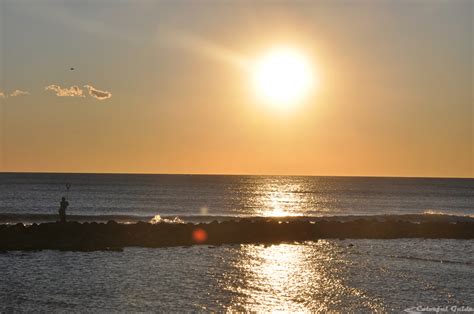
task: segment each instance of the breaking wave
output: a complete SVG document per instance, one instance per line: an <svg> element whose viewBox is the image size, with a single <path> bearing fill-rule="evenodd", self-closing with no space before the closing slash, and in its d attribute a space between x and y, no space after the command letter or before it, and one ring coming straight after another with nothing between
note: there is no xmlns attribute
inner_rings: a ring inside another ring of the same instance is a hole
<svg viewBox="0 0 474 314"><path fill-rule="evenodd" d="M338 221L342 222L363 219L372 219L380 221L401 221L417 222L436 221L445 222L474 221L473 215L454 215L436 211L428 210L421 214L379 215L351 215L329 216L293 216L279 217L257 216L240 216L218 215L170 215L164 216L157 214L153 216L149 215L128 215L124 214L98 215L68 215L68 220L82 222L106 222L112 220L121 223L135 223L140 221L154 224L159 223L203 223L215 221L227 221L244 219L259 220L299 221L319 221L323 220L330 221ZM0 216L0 224L5 224L22 223L29 224L34 223L53 222L58 220L58 214L32 214L2 213Z"/></svg>
<svg viewBox="0 0 474 314"><path fill-rule="evenodd" d="M175 217L171 219L167 218L163 218L159 215L155 215L149 222L152 224L163 223L168 223L181 224L185 223L183 220L178 217Z"/></svg>
<svg viewBox="0 0 474 314"><path fill-rule="evenodd" d="M465 214L449 212L447 211L432 209L428 209L424 211L423 214L428 215L437 215L454 216L467 217L474 218L474 215Z"/></svg>

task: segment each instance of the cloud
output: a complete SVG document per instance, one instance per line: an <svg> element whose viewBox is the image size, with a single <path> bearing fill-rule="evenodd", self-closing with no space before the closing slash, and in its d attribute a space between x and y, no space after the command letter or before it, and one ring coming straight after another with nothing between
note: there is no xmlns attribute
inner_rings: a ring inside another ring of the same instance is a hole
<svg viewBox="0 0 474 314"><path fill-rule="evenodd" d="M0 99L6 98L6 95L4 94L5 93L0 91Z"/></svg>
<svg viewBox="0 0 474 314"><path fill-rule="evenodd" d="M104 100L112 97L112 95L110 92L106 91L102 91L97 89L90 85L86 85L84 86L88 91L89 95L99 100Z"/></svg>
<svg viewBox="0 0 474 314"><path fill-rule="evenodd" d="M62 88L61 86L55 85L50 85L45 87L46 92L47 91L54 91L56 94L56 96L63 97L85 97L85 96L82 89L75 85L72 86L68 88L66 87Z"/></svg>
<svg viewBox="0 0 474 314"><path fill-rule="evenodd" d="M28 95L30 94L29 92L20 90L16 90L14 91L8 96L13 97Z"/></svg>

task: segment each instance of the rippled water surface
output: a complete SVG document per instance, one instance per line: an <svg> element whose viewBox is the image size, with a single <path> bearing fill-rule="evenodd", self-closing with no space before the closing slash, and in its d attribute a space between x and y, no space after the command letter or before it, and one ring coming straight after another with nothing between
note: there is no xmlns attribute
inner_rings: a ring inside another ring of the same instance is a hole
<svg viewBox="0 0 474 314"><path fill-rule="evenodd" d="M474 241L409 239L405 240L349 240L296 243L267 246L255 245L174 247L159 249L127 248L122 252L65 252L53 251L0 253L0 311L156 311L229 310L266 312L275 310L304 311L397 311L416 306L474 306ZM322 177L142 175L40 174L4 174L0 175L0 222L27 222L56 220L58 202L65 193L71 203L68 213L72 219L140 219L156 215L190 217L210 220L220 216L294 216L418 214L427 212L466 216L474 216L474 179L344 178ZM67 182L73 184L68 195L64 186Z"/></svg>
<svg viewBox="0 0 474 314"><path fill-rule="evenodd" d="M266 311L279 310L302 311L329 310L360 311L398 311L415 306L474 306L474 241L413 239L409 240L360 240L324 241L263 246L259 245L241 245L212 247L200 246L159 249L128 248L121 252L64 252L52 251L30 252L12 252L0 254L0 311L16 310L27 311L75 310L106 311L214 310L245 310Z"/></svg>
<svg viewBox="0 0 474 314"><path fill-rule="evenodd" d="M206 215L213 216L292 216L361 215L440 213L474 216L474 179L371 178L353 177L303 177L281 176L211 176L189 175L122 175L76 174L20 174L2 173L0 177L0 215L7 213L28 215L35 214L56 214L61 196L67 195L70 202L68 213L74 215L139 215L151 217L158 214L164 216L176 215L181 216ZM66 193L65 183L71 183L70 193Z"/></svg>

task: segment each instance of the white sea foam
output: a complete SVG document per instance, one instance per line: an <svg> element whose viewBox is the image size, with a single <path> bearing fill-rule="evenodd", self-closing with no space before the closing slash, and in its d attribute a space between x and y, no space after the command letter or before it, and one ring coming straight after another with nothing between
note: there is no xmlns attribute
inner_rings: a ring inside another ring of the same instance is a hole
<svg viewBox="0 0 474 314"><path fill-rule="evenodd" d="M423 214L428 215L445 215L452 216L467 217L474 218L474 215L469 215L469 214L453 212L440 210L434 209L428 209L424 211Z"/></svg>
<svg viewBox="0 0 474 314"><path fill-rule="evenodd" d="M183 220L178 217L175 217L170 219L166 218L162 218L160 215L156 215L149 221L151 224L164 223L170 223L183 224L184 222Z"/></svg>

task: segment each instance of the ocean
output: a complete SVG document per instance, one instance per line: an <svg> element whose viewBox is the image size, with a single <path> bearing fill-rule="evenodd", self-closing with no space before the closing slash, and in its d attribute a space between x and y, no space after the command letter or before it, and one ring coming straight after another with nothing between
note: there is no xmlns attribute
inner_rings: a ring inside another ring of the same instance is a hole
<svg viewBox="0 0 474 314"><path fill-rule="evenodd" d="M206 221L238 217L271 216L300 216L307 217L365 215L439 214L474 217L474 179L379 178L351 177L247 176L187 175L136 175L108 174L25 174L1 173L0 178L0 222L16 222L55 221L61 197L66 196L70 204L68 214L79 220L87 219L128 221L149 220L158 214L162 217ZM68 194L66 184L71 184Z"/></svg>
<svg viewBox="0 0 474 314"><path fill-rule="evenodd" d="M424 309L474 310L474 240L427 239L359 240L341 239L263 245L253 244L156 248L125 248L123 252L66 252L45 250L34 252L0 252L0 311L204 311L344 311L419 312ZM160 218L175 222L188 222L236 219L243 217L274 217L295 216L303 218L365 216L408 215L415 217L437 215L462 219L474 217L474 179L374 178L349 177L155 175L51 174L25 174L1 173L0 178L0 223L56 221L60 197L66 196L70 203L68 214L71 219L82 221L106 221L110 219L130 223Z"/></svg>

